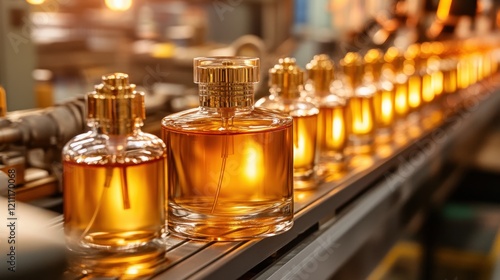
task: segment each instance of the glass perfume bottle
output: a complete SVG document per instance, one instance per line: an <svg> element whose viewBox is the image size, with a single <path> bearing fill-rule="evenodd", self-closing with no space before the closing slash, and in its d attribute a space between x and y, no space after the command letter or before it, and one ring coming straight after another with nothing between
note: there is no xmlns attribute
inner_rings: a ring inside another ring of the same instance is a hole
<svg viewBox="0 0 500 280"><path fill-rule="evenodd" d="M68 248L79 257L92 259L87 264L83 262L78 265L87 271L93 271L92 262L101 257L107 257L117 254L123 257L132 255L138 260L143 252L149 259L153 253L159 255L162 251L159 239L164 231L165 223L165 165L166 149L161 139L153 135L142 132L141 127L145 118L144 94L135 90L135 85L128 83L128 75L120 73L103 76L102 84L96 86L95 91L87 95L87 120L91 130L74 138L67 143L63 150L64 226ZM118 266L118 259L113 262Z"/></svg>
<svg viewBox="0 0 500 280"><path fill-rule="evenodd" d="M403 125L405 121L409 111L408 96L408 78L404 71L404 54L395 47L391 47L385 52L384 59L386 62L383 69L384 76L393 83L394 87L395 94L394 101L394 108L396 123L396 127Z"/></svg>
<svg viewBox="0 0 500 280"><path fill-rule="evenodd" d="M292 118L281 113L254 107L254 84L259 81L259 59L239 57L194 58L194 82L199 84L200 106L165 117L162 121L162 133L167 147L168 169L168 227L170 232L185 237L204 240L243 240L276 235L289 229L293 223L293 142Z"/></svg>
<svg viewBox="0 0 500 280"><path fill-rule="evenodd" d="M372 145L374 138L375 125L374 114L374 96L376 92L376 87L371 83L365 83L363 71L363 59L358 53L350 52L339 62L342 68L344 84L347 89L348 94L347 107L347 129L349 136L349 143L353 153L360 154L368 153L372 151Z"/></svg>
<svg viewBox="0 0 500 280"><path fill-rule="evenodd" d="M404 73L408 76L408 105L412 116L418 116L417 112L421 105L422 101L422 77L419 72L421 68L421 61L419 57L419 52L420 47L414 44L409 46L405 53L404 69Z"/></svg>
<svg viewBox="0 0 500 280"><path fill-rule="evenodd" d="M429 60L431 56L432 51L431 42L425 42L420 45L420 51L416 59L416 69L417 73L421 75L422 79L421 94L421 100L423 104L428 104L432 102L435 98L435 94L433 84L433 78L434 72L438 70L433 68L429 67Z"/></svg>
<svg viewBox="0 0 500 280"><path fill-rule="evenodd" d="M256 107L260 107L279 111L293 117L293 163L294 177L295 181L306 181L313 178L317 157L316 153L317 135L317 120L319 111L315 103L307 98L303 88L304 82L304 71L297 66L294 58L282 58L274 67L269 70L269 74L270 96L259 99L256 103ZM312 187L307 184L295 184L295 188L307 188Z"/></svg>
<svg viewBox="0 0 500 280"><path fill-rule="evenodd" d="M334 80L334 62L326 55L316 55L306 67L308 72L308 84L312 86L312 92L319 107L318 124L317 128L319 163L322 170L327 171L337 170L343 168L344 155L344 151L347 141L346 118L346 98L338 95L331 91L331 85Z"/></svg>
<svg viewBox="0 0 500 280"><path fill-rule="evenodd" d="M391 141L392 128L395 117L395 92L393 84L382 75L382 69L385 63L383 53L377 49L371 49L364 55L365 71L365 76L368 82L372 83L376 88L376 92L374 96L374 110L376 133L376 140L385 143Z"/></svg>

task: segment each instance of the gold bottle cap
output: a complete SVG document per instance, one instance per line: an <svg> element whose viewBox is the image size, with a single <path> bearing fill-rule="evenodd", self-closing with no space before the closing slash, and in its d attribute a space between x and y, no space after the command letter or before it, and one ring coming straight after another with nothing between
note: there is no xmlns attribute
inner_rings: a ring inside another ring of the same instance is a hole
<svg viewBox="0 0 500 280"><path fill-rule="evenodd" d="M299 87L304 84L304 71L296 64L296 60L293 58L288 57L284 58L280 58L278 63L274 67L269 70L269 86L277 89L279 95L290 97L290 98L297 97L300 93Z"/></svg>
<svg viewBox="0 0 500 280"><path fill-rule="evenodd" d="M334 63L327 54L321 54L319 55L315 55L311 61L305 66L308 72L308 77L312 82L315 88L316 94L323 95L329 92L330 85L334 79Z"/></svg>
<svg viewBox="0 0 500 280"><path fill-rule="evenodd" d="M242 57L200 57L194 59L193 68L194 66L194 82L199 84L200 106L214 108L229 108L253 106L254 100L254 84L260 81L260 62L259 58Z"/></svg>
<svg viewBox="0 0 500 280"><path fill-rule="evenodd" d="M413 44L408 47L408 48L405 53L405 59L404 63L405 73L409 74L410 75L416 72L420 71L420 70L422 66L422 60L420 56L421 53L419 44Z"/></svg>
<svg viewBox="0 0 500 280"><path fill-rule="evenodd" d="M352 52L348 52L345 56L340 62L341 69L345 75L345 77L352 88L354 88L360 85L362 81L363 75L363 64L362 57L358 53Z"/></svg>
<svg viewBox="0 0 500 280"><path fill-rule="evenodd" d="M384 56L384 60L391 65L392 70L395 72L403 71L404 64L404 60L405 60L403 52L398 49L398 48L394 47L390 47L386 52Z"/></svg>
<svg viewBox="0 0 500 280"><path fill-rule="evenodd" d="M365 54L364 58L365 66L365 73L370 72L373 76L375 80L378 80L381 76L382 68L384 64L384 55L381 50L377 49L371 49Z"/></svg>
<svg viewBox="0 0 500 280"><path fill-rule="evenodd" d="M95 86L95 91L87 94L87 119L100 122L103 132L113 134L127 134L132 133L137 122L142 122L145 118L145 114L144 93L135 91L135 84L129 84L128 75L123 73L113 73L102 77L102 83Z"/></svg>

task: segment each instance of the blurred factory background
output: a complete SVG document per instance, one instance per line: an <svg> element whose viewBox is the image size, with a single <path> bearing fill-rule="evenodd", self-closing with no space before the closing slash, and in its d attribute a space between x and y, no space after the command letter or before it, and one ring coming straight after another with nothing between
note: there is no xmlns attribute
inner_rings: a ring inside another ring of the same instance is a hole
<svg viewBox="0 0 500 280"><path fill-rule="evenodd" d="M257 56L261 58L262 80L257 89L257 98L268 94L267 71L280 57L293 56L303 68L315 54L325 53L331 56L336 62L348 52L354 51L363 53L372 48L386 50L393 45L403 51L413 43L433 41L451 41L464 42L471 39L497 35L500 29L500 0L190 0L186 1L166 0L0 0L0 85L6 92L0 92L0 169L5 170L13 166L23 170L17 197L22 202L61 212L60 180L61 176L60 153L62 146L75 135L85 130L83 96L99 83L102 75L113 72L126 72L139 89L146 92L147 120L144 131L159 134L161 118L170 113L198 106L198 95L192 76L193 57L223 55ZM429 219L408 225L410 230L394 239L389 249L380 250L379 256L358 252L334 279L492 279L500 279L500 117L496 114L496 123L483 131L464 176L455 183L455 189ZM412 226L430 223L424 232L411 230ZM372 263L369 270L355 270L364 261ZM436 249L431 257L425 246L426 242ZM373 235L377 236L378 229L373 229Z"/></svg>

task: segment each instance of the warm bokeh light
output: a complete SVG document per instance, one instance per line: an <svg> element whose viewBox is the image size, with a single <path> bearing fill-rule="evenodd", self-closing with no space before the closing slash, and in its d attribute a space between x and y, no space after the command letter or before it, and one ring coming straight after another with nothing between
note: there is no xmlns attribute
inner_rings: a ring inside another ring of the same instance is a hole
<svg viewBox="0 0 500 280"><path fill-rule="evenodd" d="M34 5L40 5L44 3L46 1L44 0L27 0L28 3Z"/></svg>
<svg viewBox="0 0 500 280"><path fill-rule="evenodd" d="M132 0L105 0L106 6L110 9L114 11L124 11L129 10L132 4Z"/></svg>

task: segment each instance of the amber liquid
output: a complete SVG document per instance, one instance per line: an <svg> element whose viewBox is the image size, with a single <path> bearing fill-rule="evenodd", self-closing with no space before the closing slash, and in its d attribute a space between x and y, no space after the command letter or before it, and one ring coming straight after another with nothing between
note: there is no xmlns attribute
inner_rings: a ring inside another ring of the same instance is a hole
<svg viewBox="0 0 500 280"><path fill-rule="evenodd" d="M337 162L343 159L344 148L346 147L347 140L346 121L346 108L343 106L338 106L336 107L320 107L318 118L318 139L320 158L320 163Z"/></svg>
<svg viewBox="0 0 500 280"><path fill-rule="evenodd" d="M408 98L408 84L407 82L405 83L399 83L395 84L395 109L394 107L396 117L399 119L405 119L409 111Z"/></svg>
<svg viewBox="0 0 500 280"><path fill-rule="evenodd" d="M164 190L158 187L165 179L165 173L164 158L137 164L91 165L65 161L64 166L64 217L65 231L70 245L108 249L128 249L143 245L161 235L165 223L164 200Z"/></svg>
<svg viewBox="0 0 500 280"><path fill-rule="evenodd" d="M443 92L444 83L444 79L443 72L439 71L433 72L431 78L432 82L432 86L435 98L439 98Z"/></svg>
<svg viewBox="0 0 500 280"><path fill-rule="evenodd" d="M348 102L348 127L350 144L353 146L353 150L357 152L368 152L373 141L374 125L374 117L373 96L365 97L355 97L350 98Z"/></svg>
<svg viewBox="0 0 500 280"><path fill-rule="evenodd" d="M429 103L433 101L435 97L432 80L432 75L428 74L424 74L424 76L422 78L422 102L427 103Z"/></svg>
<svg viewBox="0 0 500 280"><path fill-rule="evenodd" d="M456 69L452 69L444 71L443 76L443 92L447 94L454 93L457 89L457 73Z"/></svg>
<svg viewBox="0 0 500 280"><path fill-rule="evenodd" d="M197 239L214 240L237 240L274 235L290 228L292 224L293 208L292 194L293 186L292 170L293 166L293 152L292 148L293 134L292 125L258 132L206 131L178 131L163 125L163 138L167 145L169 193L168 198L168 220L169 230L179 235Z"/></svg>
<svg viewBox="0 0 500 280"><path fill-rule="evenodd" d="M410 109L411 107L411 111L418 109L422 101L422 78L417 75L413 75L415 76L410 76L408 82L408 103Z"/></svg>
<svg viewBox="0 0 500 280"><path fill-rule="evenodd" d="M392 125L395 115L395 92L393 91L382 90L377 92L374 97L374 108L376 124L377 129L382 128L388 128Z"/></svg>
<svg viewBox="0 0 500 280"><path fill-rule="evenodd" d="M299 180L308 179L313 174L315 165L316 157L317 129L317 123L318 115L307 116L293 117L293 155L294 179Z"/></svg>
<svg viewBox="0 0 500 280"><path fill-rule="evenodd" d="M469 80L469 69L468 64L466 58L461 58L460 62L458 64L458 74L457 72L458 80L458 87L461 89L467 88L470 85Z"/></svg>

